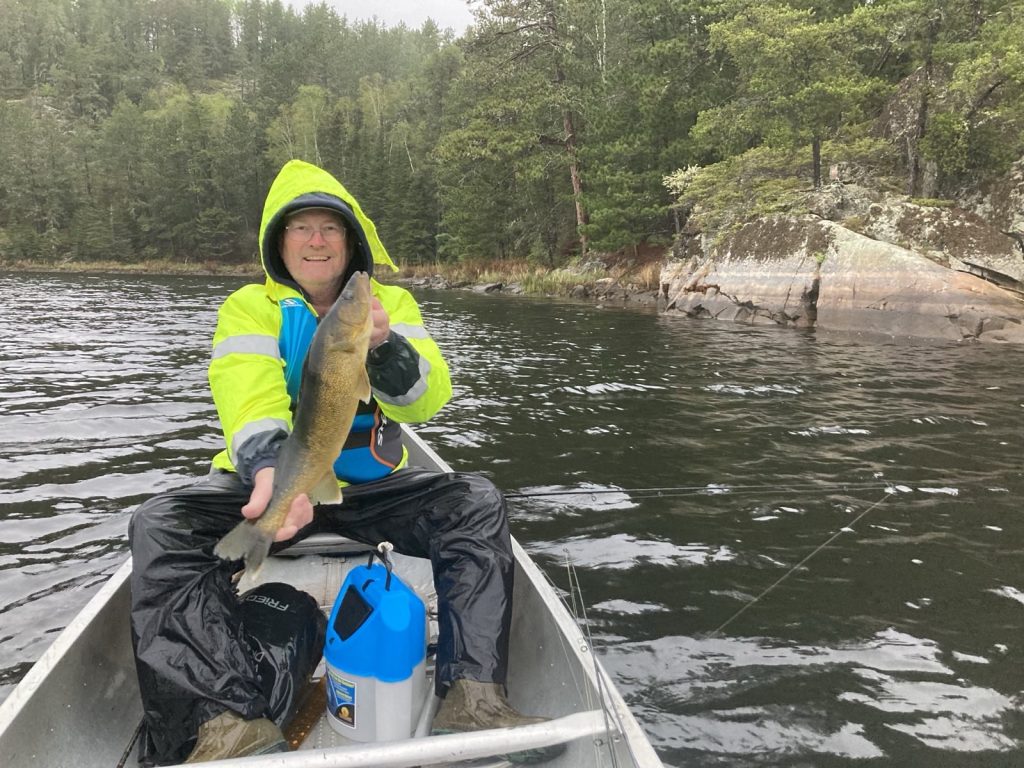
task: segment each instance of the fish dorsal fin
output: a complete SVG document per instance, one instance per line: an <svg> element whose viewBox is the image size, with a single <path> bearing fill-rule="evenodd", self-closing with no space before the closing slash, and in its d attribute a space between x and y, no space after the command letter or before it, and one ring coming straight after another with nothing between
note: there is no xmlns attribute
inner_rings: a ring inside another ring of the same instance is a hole
<svg viewBox="0 0 1024 768"><path fill-rule="evenodd" d="M336 504L342 502L342 495L338 483L332 468L317 484L309 493L310 500L313 505L322 504Z"/></svg>
<svg viewBox="0 0 1024 768"><path fill-rule="evenodd" d="M360 369L360 375L357 375L355 385L355 393L360 400L364 403L369 403L371 399L371 389L367 372L365 366Z"/></svg>

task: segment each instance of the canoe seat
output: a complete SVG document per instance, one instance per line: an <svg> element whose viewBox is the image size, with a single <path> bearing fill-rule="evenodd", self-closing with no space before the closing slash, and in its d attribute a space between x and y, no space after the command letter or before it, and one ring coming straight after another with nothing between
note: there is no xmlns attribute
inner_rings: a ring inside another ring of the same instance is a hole
<svg viewBox="0 0 1024 768"><path fill-rule="evenodd" d="M243 593L265 582L285 582L312 595L325 612L330 612L340 586L351 568L368 563L371 546L336 534L324 533L311 536L267 558L255 574L247 570L242 573L236 585L238 592ZM391 557L396 571L407 585L418 593L431 611L436 612L436 592L429 560L410 557L392 552Z"/></svg>
<svg viewBox="0 0 1024 768"><path fill-rule="evenodd" d="M274 557L297 557L312 554L331 554L344 555L370 551L371 546L337 534L327 533L319 533L311 536L275 554Z"/></svg>

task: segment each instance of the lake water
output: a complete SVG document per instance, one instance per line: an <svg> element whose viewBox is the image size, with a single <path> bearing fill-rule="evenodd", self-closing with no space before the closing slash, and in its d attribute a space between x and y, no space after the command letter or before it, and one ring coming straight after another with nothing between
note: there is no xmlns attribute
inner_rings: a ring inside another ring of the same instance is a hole
<svg viewBox="0 0 1024 768"><path fill-rule="evenodd" d="M455 385L455 401L419 432L457 469L485 472L510 494L513 533L558 586L568 588L573 567L594 645L668 766L1007 766L1020 764L1024 730L1024 584L1023 349L1008 347L914 343L693 321L636 311L460 292L418 292L429 327L450 359ZM129 512L140 500L203 474L221 441L204 374L217 304L239 279L0 275L0 698L5 695L125 556Z"/></svg>

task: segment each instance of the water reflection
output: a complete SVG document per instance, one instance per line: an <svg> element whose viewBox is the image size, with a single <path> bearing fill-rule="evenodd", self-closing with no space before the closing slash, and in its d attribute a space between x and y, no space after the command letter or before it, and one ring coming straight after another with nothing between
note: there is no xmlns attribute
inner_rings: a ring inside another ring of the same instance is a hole
<svg viewBox="0 0 1024 768"><path fill-rule="evenodd" d="M817 754L858 759L879 758L909 748L899 734L930 748L963 752L1005 751L1017 748L1017 742L1003 733L1006 716L1017 710L1017 701L992 689L968 685L943 663L937 643L888 628L862 641L830 646L782 645L772 638L724 638L666 637L644 645L621 643L608 651L606 659L631 692L631 704L647 711L656 732L676 749L728 754L765 753L778 757ZM828 712L807 707L801 689L812 674L819 683L827 683L836 697ZM764 699L771 703L751 704Z"/></svg>
<svg viewBox="0 0 1024 768"><path fill-rule="evenodd" d="M701 565L734 559L735 554L726 546L713 547L700 543L680 544L664 541L642 540L628 534L613 534L599 538L573 537L557 542L532 544L529 549L532 556L556 555L563 552L567 554L575 566L585 568L632 569L642 565L682 566L689 565Z"/></svg>
<svg viewBox="0 0 1024 768"><path fill-rule="evenodd" d="M213 412L208 403L204 368L216 306L209 303L205 281L194 281L182 293L179 280L128 280L96 277L0 276L0 294L6 310L0 318L0 540L0 620L4 628L0 644L0 696L4 694L125 558L128 509L152 492L188 483L217 444Z"/></svg>
<svg viewBox="0 0 1024 768"><path fill-rule="evenodd" d="M1024 401L1020 381L1024 350L998 347L882 343L839 336L681 321L649 314L472 294L422 292L426 322L449 356L456 399L421 432L455 467L485 472L509 493L512 530L557 586L583 606L601 656L668 765L905 766L1012 765L1023 737L1021 707L1024 602L1024 521L1019 512ZM217 302L240 281L208 279L0 276L0 548L0 697L124 558L128 513L141 499L204 473L220 439L204 376Z"/></svg>

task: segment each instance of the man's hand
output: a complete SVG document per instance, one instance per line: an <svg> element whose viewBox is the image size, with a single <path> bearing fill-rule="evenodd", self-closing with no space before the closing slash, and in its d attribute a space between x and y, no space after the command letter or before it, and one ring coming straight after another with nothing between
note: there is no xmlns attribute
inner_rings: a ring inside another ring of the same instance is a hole
<svg viewBox="0 0 1024 768"><path fill-rule="evenodd" d="M273 486L274 468L266 467L257 472L254 477L254 486L248 503L241 508L242 515L248 519L255 519L260 517L265 510L270 500ZM307 494L300 494L293 502L286 516L284 523L275 536L275 541L284 541L292 538L302 528L312 522L314 514L312 505Z"/></svg>
<svg viewBox="0 0 1024 768"><path fill-rule="evenodd" d="M371 315L373 322L373 328L369 342L369 348L373 348L379 345L388 338L390 331L390 326L389 315L377 298L373 296L371 308Z"/></svg>

